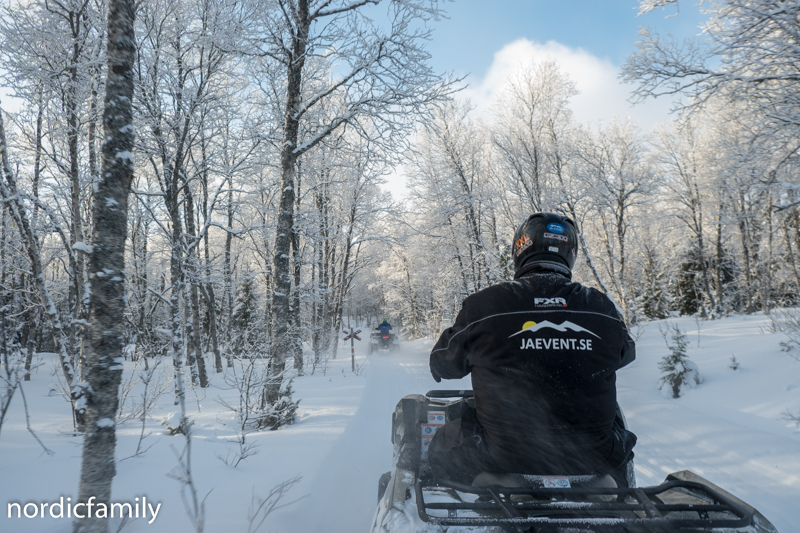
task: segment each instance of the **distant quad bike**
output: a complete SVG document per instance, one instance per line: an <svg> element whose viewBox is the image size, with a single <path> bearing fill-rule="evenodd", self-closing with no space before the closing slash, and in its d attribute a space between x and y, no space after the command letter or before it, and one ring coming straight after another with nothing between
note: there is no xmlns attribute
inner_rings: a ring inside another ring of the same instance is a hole
<svg viewBox="0 0 800 533"><path fill-rule="evenodd" d="M626 533L777 533L775 527L756 509L700 476L686 470L669 474L659 486L636 488L632 462L627 473L628 488L620 488L609 475L551 476L480 473L470 486L432 477L427 460L427 448L434 433L443 423L461 415L461 401L474 405L472 390L433 390L424 395L407 395L399 402L392 416L393 470L380 477L378 491L378 508L374 516L371 533ZM625 425L623 413L618 408L617 415Z"/></svg>
<svg viewBox="0 0 800 533"><path fill-rule="evenodd" d="M399 338L394 334L390 332L373 331L370 336L369 351L370 354L378 350L393 351L399 349Z"/></svg>

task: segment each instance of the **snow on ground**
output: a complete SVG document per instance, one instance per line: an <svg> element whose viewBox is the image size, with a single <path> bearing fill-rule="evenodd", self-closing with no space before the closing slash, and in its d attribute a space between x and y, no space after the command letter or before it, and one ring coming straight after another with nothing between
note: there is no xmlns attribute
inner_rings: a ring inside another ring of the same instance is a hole
<svg viewBox="0 0 800 533"><path fill-rule="evenodd" d="M279 533L302 532L351 533L367 531L376 506L378 477L391 467L391 412L402 395L438 388L469 388L469 379L435 384L426 368L431 339L402 343L400 352L366 355L366 343L356 344L357 375L351 372L349 346L344 346L326 370L295 379L296 398L301 398L297 424L277 431L250 434L247 441L256 443L258 452L233 468L217 458L237 449L229 440L234 435L232 415L217 401L236 397L219 375L213 375L211 387L188 394L194 426L193 463L195 480L206 507L206 532L248 532L248 511L254 494L264 498L276 484L300 475L301 479L280 502L291 504L274 511L258 531ZM668 351L656 322L648 325L639 334L637 360L618 374L619 399L632 430L640 437L636 450L636 469L639 485L660 483L668 472L689 468L757 507L783 533L796 532L800 518L800 432L781 415L787 410L800 413L800 363L779 348L782 335L765 333L768 320L759 315L698 322L690 318L670 319L688 334L688 352L705 381L676 400L658 390L658 361ZM53 393L52 356L44 354L43 365L25 387L33 429L55 455L46 455L26 429L20 395L0 433L0 532L68 533L71 527L67 519L7 517L7 503L51 502L76 496L82 440L71 432L69 403ZM158 411L146 429L154 433L143 444L151 447L144 455L119 462L111 500L134 502L137 496L162 505L152 525L142 518L125 525L123 532L192 532L182 503L179 483L165 476L176 464L174 452L184 449L182 437L168 437L157 421L175 412L169 390L160 398ZM117 458L129 457L135 451L140 431L135 419L118 426ZM733 354L742 366L734 371L728 367Z"/></svg>

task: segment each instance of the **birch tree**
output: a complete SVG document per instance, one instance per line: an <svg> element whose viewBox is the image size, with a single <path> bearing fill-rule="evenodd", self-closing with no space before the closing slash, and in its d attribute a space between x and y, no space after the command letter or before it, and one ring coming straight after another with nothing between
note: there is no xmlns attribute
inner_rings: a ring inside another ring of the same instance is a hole
<svg viewBox="0 0 800 533"><path fill-rule="evenodd" d="M17 177L12 168L8 149L3 118L0 113L0 163L3 175L0 181L0 193L19 232L27 254L31 271L30 276L34 284L51 329L53 343L58 359L59 365L69 393L77 429L82 431L84 427L86 407L86 385L76 372L75 361L70 352L68 330L58 309L51 291L46 282L45 272L40 243L33 226L25 200L26 195L19 190ZM73 255L71 262L75 261L73 251L68 242L68 237L62 228L56 223L54 227L64 245L68 255Z"/></svg>
<svg viewBox="0 0 800 533"><path fill-rule="evenodd" d="M137 96L144 135L140 143L142 150L148 154L149 164L163 200L169 220L160 226L170 239L170 301L173 357L186 357L193 383L199 380L202 387L208 386L208 381L200 341L199 295L202 284L198 248L211 223L207 216L203 228L197 228L196 190L198 182L203 183L206 162L201 154L211 130L203 119L222 104L227 91L236 91L237 85L222 83L232 75L228 50L236 47L235 38L239 2L231 0L219 3L200 1L183 3L168 1L156 1L140 6L143 34L137 56ZM220 195L212 192L206 202L207 212ZM182 314L181 299L185 302Z"/></svg>
<svg viewBox="0 0 800 533"><path fill-rule="evenodd" d="M705 207L707 178L706 167L710 158L704 158L702 133L690 118L671 131L663 130L656 134L657 150L657 157L665 173L664 183L672 199L677 205L677 218L683 222L695 241L694 246L702 277L702 289L707 298L711 310L717 310L717 302L712 286L711 262L708 256L708 230L704 221L704 214L708 219Z"/></svg>
<svg viewBox="0 0 800 533"><path fill-rule="evenodd" d="M133 177L133 68L136 49L134 30L135 6L132 0L110 0L108 19L108 56L106 92L103 118L104 136L101 178L97 185L93 207L93 240L90 264L91 295L90 299L91 349L88 363L87 428L85 434L78 501L85 502L92 497L105 504L110 504L111 483L115 473L115 421L122 370L122 325L125 306L125 244L127 236L127 220L128 198ZM108 520L95 517L76 520L73 530L76 533L105 533L108 529Z"/></svg>
<svg viewBox="0 0 800 533"><path fill-rule="evenodd" d="M531 65L510 81L498 105L492 131L492 138L496 153L492 180L496 181L498 203L501 207L506 220L507 231L512 232L529 213L540 211L564 212L582 227L588 208L587 188L577 177L576 163L580 161L578 140L583 134L573 120L569 103L578 93L575 82L562 72L555 62L547 61ZM594 253L582 231L578 235L582 257L598 286L605 292L609 292L605 279L594 259Z"/></svg>
<svg viewBox="0 0 800 533"><path fill-rule="evenodd" d="M616 120L609 125L584 134L586 140L579 152L583 165L581 179L591 191L592 225L584 224L583 232L593 229L605 253L602 257L605 269L605 277L609 280L615 299L624 312L627 320L636 319L635 301L632 297L630 276L629 245L631 238L630 231L635 226L634 209L645 202L652 189L653 175L646 162L644 145L633 124Z"/></svg>
<svg viewBox="0 0 800 533"><path fill-rule="evenodd" d="M461 299L489 285L499 278L496 243L497 239L488 220L493 216L491 203L486 189L489 166L489 144L485 129L481 123L468 118L469 106L449 103L440 107L434 120L425 126L419 137L410 161L412 196L415 201L415 210L428 235L436 234L441 236L434 245L447 259L457 262Z"/></svg>
<svg viewBox="0 0 800 533"><path fill-rule="evenodd" d="M551 61L532 65L511 80L497 108L493 140L499 154L498 158L499 166L510 193L518 197L522 211L535 212L553 210L561 203L564 193L558 179L559 165L564 165L563 144L572 125L572 115L569 105L570 99L578 94L575 83L560 71L557 64Z"/></svg>

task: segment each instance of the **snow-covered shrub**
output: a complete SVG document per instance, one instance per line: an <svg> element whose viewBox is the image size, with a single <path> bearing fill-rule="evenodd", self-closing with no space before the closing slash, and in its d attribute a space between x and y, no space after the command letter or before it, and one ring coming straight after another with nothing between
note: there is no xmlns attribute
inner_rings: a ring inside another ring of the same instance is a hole
<svg viewBox="0 0 800 533"><path fill-rule="evenodd" d="M702 382L697 365L691 361L686 353L688 343L686 335L676 324L668 327L666 331L662 330L662 334L670 351L669 355L664 356L659 364L659 368L662 372L659 389L663 389L664 385L668 385L671 389L673 398L679 398L683 386L691 388ZM667 339L667 335L670 331L671 342Z"/></svg>
<svg viewBox="0 0 800 533"><path fill-rule="evenodd" d="M779 342L783 351L790 352L795 348L800 346L800 310L796 309L775 309L770 314L770 324L767 330L772 333L778 332L782 332L788 337L788 341ZM796 359L800 360L800 355L794 354L789 354Z"/></svg>
<svg viewBox="0 0 800 533"><path fill-rule="evenodd" d="M296 413L300 400L293 400L292 380L290 379L282 389L278 400L272 404L262 403L262 409L258 414L255 422L258 429L267 429L275 430L285 425L293 424L295 420Z"/></svg>
<svg viewBox="0 0 800 533"><path fill-rule="evenodd" d="M735 355L732 355L730 361L729 368L735 371L739 369L740 365L739 361L736 359Z"/></svg>

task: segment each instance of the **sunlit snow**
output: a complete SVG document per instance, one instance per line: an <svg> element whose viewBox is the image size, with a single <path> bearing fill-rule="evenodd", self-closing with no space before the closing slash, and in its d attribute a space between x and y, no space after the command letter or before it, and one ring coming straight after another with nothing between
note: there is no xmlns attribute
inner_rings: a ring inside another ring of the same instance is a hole
<svg viewBox="0 0 800 533"><path fill-rule="evenodd" d="M405 394L422 393L435 388L469 388L469 379L435 384L427 369L427 357L434 340L403 342L398 352L378 352L368 356L365 342L355 344L358 375L351 373L350 345L341 346L337 359L294 381L295 398L301 399L297 423L284 429L247 434L247 442L255 443L257 452L233 468L219 460L235 451L236 419L218 400L235 403L239 396L210 365L211 387L187 390L186 403L193 426L192 468L200 497L206 497L206 531L246 532L252 495L266 496L275 485L298 475L303 477L284 498L289 505L271 514L260 531L282 532L367 533L376 508L378 477L392 466L391 415L397 401ZM673 318L688 335L688 356L700 369L704 382L674 400L658 389L658 361L669 352L656 322L639 331L636 361L618 373L619 400L630 426L640 439L635 449L637 482L641 485L659 484L669 472L688 469L712 481L759 509L783 533L792 533L800 519L800 430L784 417L786 411L800 413L800 362L780 349L781 334L765 333L768 320L760 314L712 321ZM71 530L66 518L9 519L4 511L7 502L49 502L77 496L82 439L72 433L71 405L50 389L60 390L51 370L55 354L38 354L32 380L24 384L33 430L56 455L46 456L28 432L20 395L16 396L0 434L0 503L0 532L65 533ZM142 431L139 417L126 417L116 423L118 471L113 483L112 501L130 501L146 495L148 502L163 504L155 521L133 520L122 532L193 532L185 512L178 482L165 476L176 466L176 456L184 447L183 436L167 436L166 426L180 423L174 402L170 359L164 358L156 374L164 391L146 423L143 455L132 458ZM424 527L414 515L397 523L398 533ZM141 381L128 391L129 402L139 400ZM134 364L126 360L123 379L127 384ZM736 371L729 368L732 355L741 365ZM131 402L122 412L131 413Z"/></svg>

